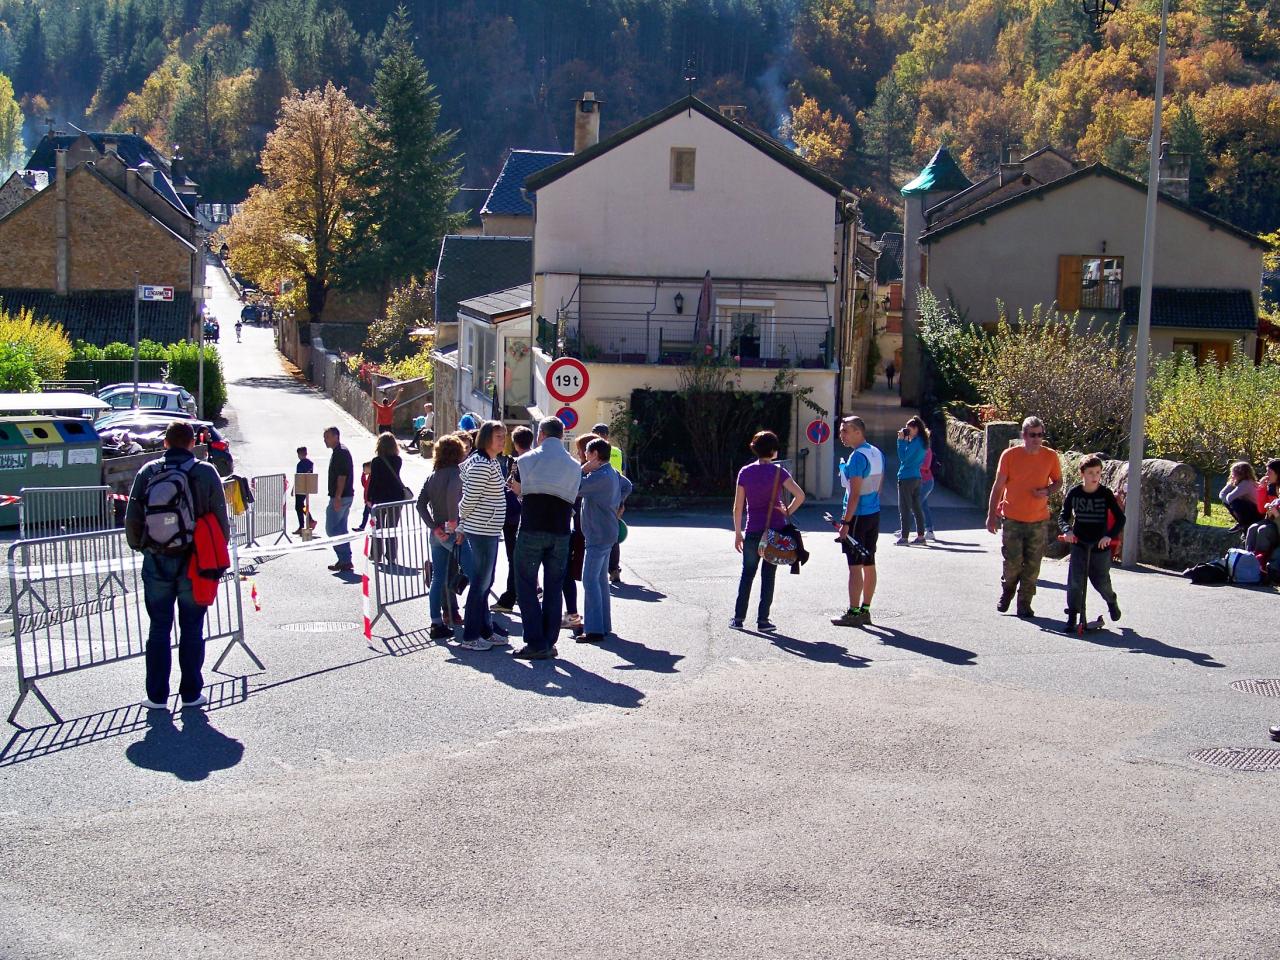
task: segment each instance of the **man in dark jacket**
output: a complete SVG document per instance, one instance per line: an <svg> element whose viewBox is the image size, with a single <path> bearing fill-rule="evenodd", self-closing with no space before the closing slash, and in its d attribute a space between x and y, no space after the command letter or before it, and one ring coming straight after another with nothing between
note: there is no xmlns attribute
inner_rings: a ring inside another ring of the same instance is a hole
<svg viewBox="0 0 1280 960"><path fill-rule="evenodd" d="M145 534L148 488L153 478L164 471L176 468L186 471L193 520L212 513L226 538L232 536L221 479L213 465L194 459L195 434L189 422L175 420L166 430L164 456L145 465L135 477L125 515L126 538L130 547L143 552L142 575L145 605L150 623L145 652L147 698L141 703L149 709L167 709L171 663L171 642L176 602L179 633L180 698L183 707L198 707L208 702L202 692L204 649L203 625L206 609L194 600L189 572L191 545L180 553L160 552Z"/></svg>

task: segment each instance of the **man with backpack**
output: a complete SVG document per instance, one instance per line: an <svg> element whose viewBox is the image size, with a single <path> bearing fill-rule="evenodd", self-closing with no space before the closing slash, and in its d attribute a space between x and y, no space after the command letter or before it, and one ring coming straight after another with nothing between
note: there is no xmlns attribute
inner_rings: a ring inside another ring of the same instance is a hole
<svg viewBox="0 0 1280 960"><path fill-rule="evenodd" d="M145 651L147 696L142 705L150 709L167 709L172 637L176 602L179 631L180 700L183 708L205 705L201 672L204 656L203 624L207 607L196 601L190 571L198 522L211 514L226 542L231 535L221 477L210 463L197 461L194 455L195 437L191 423L175 420L166 430L164 456L145 465L134 479L125 516L126 539L130 547L143 553L142 574L145 605L150 623Z"/></svg>

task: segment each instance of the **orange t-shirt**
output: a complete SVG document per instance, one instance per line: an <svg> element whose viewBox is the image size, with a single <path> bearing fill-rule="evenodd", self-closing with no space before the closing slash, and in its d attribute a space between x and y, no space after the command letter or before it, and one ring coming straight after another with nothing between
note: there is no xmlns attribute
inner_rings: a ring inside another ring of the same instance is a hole
<svg viewBox="0 0 1280 960"><path fill-rule="evenodd" d="M1061 480L1061 468L1057 452L1047 446L1032 454L1023 446L1006 449L999 459L998 472L1006 475L1007 483L1000 505L1002 515L1011 520L1030 523L1047 520L1051 516L1048 498L1036 496L1032 491Z"/></svg>

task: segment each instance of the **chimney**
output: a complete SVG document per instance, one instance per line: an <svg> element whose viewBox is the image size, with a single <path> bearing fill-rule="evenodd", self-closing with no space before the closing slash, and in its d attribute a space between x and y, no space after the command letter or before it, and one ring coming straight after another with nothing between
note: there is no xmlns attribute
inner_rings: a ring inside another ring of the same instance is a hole
<svg viewBox="0 0 1280 960"><path fill-rule="evenodd" d="M1001 159L999 171L999 185L1003 186L1020 178L1024 172L1024 164L1020 161L1014 161L1014 148L1007 144L1001 146Z"/></svg>
<svg viewBox="0 0 1280 960"><path fill-rule="evenodd" d="M56 202L55 225L56 246L55 257L55 285L57 294L66 296L69 292L69 256L67 194L67 162L65 149L56 149L55 154L55 194Z"/></svg>
<svg viewBox="0 0 1280 960"><path fill-rule="evenodd" d="M171 157L170 162L171 179L175 185L179 185L186 179L185 162L185 158L179 153L175 152Z"/></svg>
<svg viewBox="0 0 1280 960"><path fill-rule="evenodd" d="M155 166L146 161L142 161L137 168L138 176L154 189Z"/></svg>
<svg viewBox="0 0 1280 960"><path fill-rule="evenodd" d="M1190 202L1190 156L1186 153L1169 151L1169 143L1162 143L1159 161L1159 191L1183 202Z"/></svg>
<svg viewBox="0 0 1280 960"><path fill-rule="evenodd" d="M721 116L731 121L741 123L744 119L746 115L746 109L745 105L721 105L717 108Z"/></svg>
<svg viewBox="0 0 1280 960"><path fill-rule="evenodd" d="M602 101L597 100L592 91L586 91L581 98L575 101L574 146L574 153L577 154L599 142L600 126L600 108Z"/></svg>

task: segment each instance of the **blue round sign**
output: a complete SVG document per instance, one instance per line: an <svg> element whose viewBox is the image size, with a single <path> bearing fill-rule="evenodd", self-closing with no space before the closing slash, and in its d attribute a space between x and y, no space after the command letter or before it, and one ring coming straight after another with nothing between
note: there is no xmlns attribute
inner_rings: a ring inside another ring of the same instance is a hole
<svg viewBox="0 0 1280 960"><path fill-rule="evenodd" d="M816 445L821 445L826 443L830 439L831 433L830 427L826 421L821 419L815 419L809 423L806 429L806 435L809 441Z"/></svg>
<svg viewBox="0 0 1280 960"><path fill-rule="evenodd" d="M563 406L554 416L560 420L566 429L571 430L575 428L579 421L579 416L573 408L568 406Z"/></svg>

